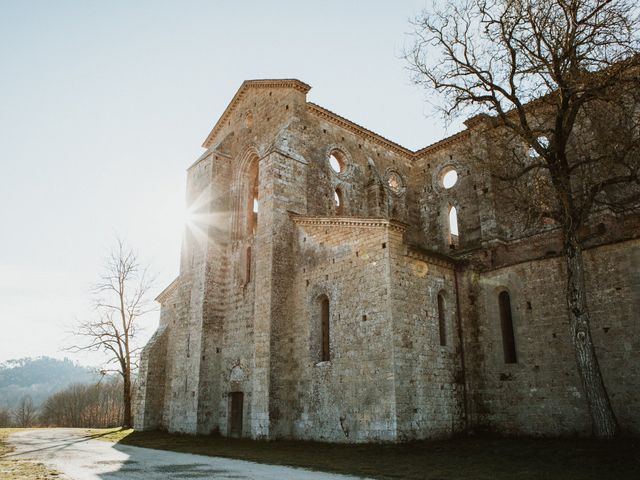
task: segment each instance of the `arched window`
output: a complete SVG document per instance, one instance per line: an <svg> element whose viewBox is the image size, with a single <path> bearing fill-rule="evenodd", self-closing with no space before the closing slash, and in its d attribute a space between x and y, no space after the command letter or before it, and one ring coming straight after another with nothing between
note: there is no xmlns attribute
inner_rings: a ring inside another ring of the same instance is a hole
<svg viewBox="0 0 640 480"><path fill-rule="evenodd" d="M251 280L252 252L250 245L246 250L245 257L245 284L249 284Z"/></svg>
<svg viewBox="0 0 640 480"><path fill-rule="evenodd" d="M339 174L344 173L346 164L344 154L340 150L334 149L329 155L328 160L331 168L335 173Z"/></svg>
<svg viewBox="0 0 640 480"><path fill-rule="evenodd" d="M257 159L253 161L253 162L249 170L248 177L247 214L247 233L250 235L255 233L257 227L258 211L259 206L258 199L258 195L259 181L258 183L259 168Z"/></svg>
<svg viewBox="0 0 640 480"><path fill-rule="evenodd" d="M344 208L342 191L339 188L335 190L334 195L334 202L336 215L342 215L344 212Z"/></svg>
<svg viewBox="0 0 640 480"><path fill-rule="evenodd" d="M329 301L326 295L322 295L319 299L321 330L321 356L320 360L324 362L330 360L330 314Z"/></svg>
<svg viewBox="0 0 640 480"><path fill-rule="evenodd" d="M449 210L448 220L449 222L449 243L452 248L455 248L459 243L459 236L457 214L457 210L455 206L451 206Z"/></svg>
<svg viewBox="0 0 640 480"><path fill-rule="evenodd" d="M445 303L445 299L443 293L439 293L437 297L438 319L439 332L440 346L446 346L446 326Z"/></svg>
<svg viewBox="0 0 640 480"><path fill-rule="evenodd" d="M499 304L502 338L505 363L517 363L517 358L515 344L515 340L510 298L508 291L502 291L499 295Z"/></svg>

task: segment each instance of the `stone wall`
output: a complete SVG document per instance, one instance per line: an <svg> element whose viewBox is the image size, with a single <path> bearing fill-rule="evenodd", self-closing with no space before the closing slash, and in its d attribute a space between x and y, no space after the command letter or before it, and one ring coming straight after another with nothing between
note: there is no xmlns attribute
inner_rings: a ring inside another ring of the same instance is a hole
<svg viewBox="0 0 640 480"><path fill-rule="evenodd" d="M297 234L293 252L296 259L290 298L292 310L289 322L274 333L274 366L272 415L275 425L274 436L344 442L388 441L397 439L393 360L393 332L390 320L389 247L390 230L399 227L384 221L370 221L353 218L296 217ZM330 361L323 362L319 352L320 296L328 297L330 310Z"/></svg>
<svg viewBox="0 0 640 480"><path fill-rule="evenodd" d="M408 440L447 436L463 429L463 411L464 383L462 359L460 355L455 276L452 263L415 250L408 250L400 237L396 236L391 243L391 313L394 329L394 361L399 439ZM444 318L441 338L439 314L438 295L442 296L442 314Z"/></svg>
<svg viewBox="0 0 640 480"><path fill-rule="evenodd" d="M340 442L397 441L447 436L470 428L495 430L511 434L587 434L588 418L569 339L564 291L565 278L558 233L550 225L525 233L509 205L497 201L491 179L478 168L477 157L490 151L477 125L415 153L306 100L307 85L295 80L263 80L244 83L204 143L205 153L188 169L186 198L195 215L185 234L178 280L158 297L162 305L161 327L144 351L136 396L137 428L164 428L177 432L231 434L231 399L243 393L241 435L257 438L294 438ZM623 428L639 434L638 327L633 315L640 307L639 222L600 211L586 228L589 303L593 316L593 335L612 402ZM502 290L510 294L517 363L505 363L497 297ZM322 361L321 299L325 295L329 302L330 361ZM459 233L456 239L450 235L449 208L457 208ZM457 184L444 189L443 175L452 168L458 172ZM332 170L330 155L339 157L340 169ZM258 212L252 212L255 192Z"/></svg>
<svg viewBox="0 0 640 480"><path fill-rule="evenodd" d="M475 426L512 434L555 435L587 434L590 430L590 422L578 375L570 337L565 295L565 275L562 258L551 258L508 266L480 274L469 273L466 289L470 296L477 296L474 308L478 310L476 327L465 321L466 348L472 352L470 360L476 364L469 381L476 404ZM615 411L624 429L635 434L640 433L638 413L639 404L640 378L637 372L640 327L635 319L640 300L639 291L640 242L635 240L591 249L585 254L590 311L592 316L592 333L604 379ZM502 289L510 292L518 363L504 364L497 295Z"/></svg>
<svg viewBox="0 0 640 480"><path fill-rule="evenodd" d="M162 413L164 409L164 393L166 377L167 343L167 325L161 325L149 341L141 354L137 380L133 397L134 429L141 430L157 429L162 426Z"/></svg>

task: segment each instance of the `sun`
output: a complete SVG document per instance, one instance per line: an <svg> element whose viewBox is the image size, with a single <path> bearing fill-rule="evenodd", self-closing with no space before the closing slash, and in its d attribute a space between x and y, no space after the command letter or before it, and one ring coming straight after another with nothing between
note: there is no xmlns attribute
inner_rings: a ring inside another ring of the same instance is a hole
<svg viewBox="0 0 640 480"><path fill-rule="evenodd" d="M182 211L181 218L181 224L184 228L188 229L192 229L197 223L198 215L195 208L193 204L191 205L185 205Z"/></svg>
<svg viewBox="0 0 640 480"><path fill-rule="evenodd" d="M210 222L209 213L210 198L209 189L204 188L197 197L190 202L187 201L182 212L182 223L185 235L192 235L200 242L206 242L208 226Z"/></svg>
<svg viewBox="0 0 640 480"><path fill-rule="evenodd" d="M182 222L184 235L193 239L202 246L211 241L211 235L218 229L224 228L227 212L218 212L212 211L212 205L215 194L211 186L203 189L197 196L186 203L182 213Z"/></svg>

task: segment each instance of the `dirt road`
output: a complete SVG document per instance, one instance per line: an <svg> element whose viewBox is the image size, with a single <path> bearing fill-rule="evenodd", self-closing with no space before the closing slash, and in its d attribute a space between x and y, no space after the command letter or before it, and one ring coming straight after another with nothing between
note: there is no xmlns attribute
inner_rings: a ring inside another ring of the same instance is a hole
<svg viewBox="0 0 640 480"><path fill-rule="evenodd" d="M357 478L342 475L330 474L280 466L268 465L216 457L211 457L157 450L121 445L93 439L82 429L42 429L14 433L9 438L9 442L17 449L11 457L32 459L54 468L70 480L132 480L143 479L156 480L183 479L286 480L347 480Z"/></svg>

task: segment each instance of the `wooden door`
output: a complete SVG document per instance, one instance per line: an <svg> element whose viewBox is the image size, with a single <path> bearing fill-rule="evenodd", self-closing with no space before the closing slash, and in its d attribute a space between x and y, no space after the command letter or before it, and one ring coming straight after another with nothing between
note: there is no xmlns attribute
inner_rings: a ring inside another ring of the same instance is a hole
<svg viewBox="0 0 640 480"><path fill-rule="evenodd" d="M230 428L230 436L235 437L242 437L243 413L243 392L232 392L231 395Z"/></svg>

